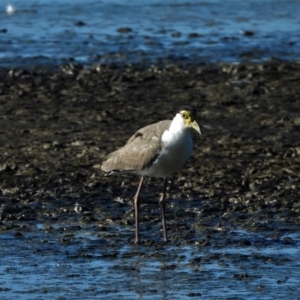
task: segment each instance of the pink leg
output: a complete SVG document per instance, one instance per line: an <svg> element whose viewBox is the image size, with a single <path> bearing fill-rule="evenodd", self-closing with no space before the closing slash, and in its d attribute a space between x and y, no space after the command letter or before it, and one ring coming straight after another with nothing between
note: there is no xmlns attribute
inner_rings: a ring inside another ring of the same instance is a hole
<svg viewBox="0 0 300 300"><path fill-rule="evenodd" d="M141 177L138 187L137 191L134 197L135 217L135 243L138 243L139 239L139 210L140 204L139 197L142 186L144 181L144 177Z"/></svg>
<svg viewBox="0 0 300 300"><path fill-rule="evenodd" d="M162 216L162 223L163 229L164 239L165 243L168 239L167 236L166 222L165 217L165 206L166 208L165 201L165 195L167 184L167 178L164 178L163 189L163 191L159 200L159 204L161 208Z"/></svg>

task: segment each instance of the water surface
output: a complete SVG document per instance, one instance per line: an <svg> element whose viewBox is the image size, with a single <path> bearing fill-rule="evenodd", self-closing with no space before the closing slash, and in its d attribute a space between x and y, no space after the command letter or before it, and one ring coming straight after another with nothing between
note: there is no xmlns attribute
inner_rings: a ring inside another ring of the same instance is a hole
<svg viewBox="0 0 300 300"><path fill-rule="evenodd" d="M299 43L300 7L296 1L256 0L240 1L236 0L226 1L217 0L197 1L155 1L124 1L120 0L110 1L106 0L100 1L91 0L83 1L58 0L49 2L44 0L32 1L15 1L11 3L16 11L10 15L5 13L5 4L2 5L2 19L0 25L0 40L1 44L0 61L2 65L34 64L45 63L56 64L70 59L89 64L100 62L139 62L152 61L159 62L161 58L170 60L210 62L219 61L264 60L273 57L291 60L299 59Z"/></svg>

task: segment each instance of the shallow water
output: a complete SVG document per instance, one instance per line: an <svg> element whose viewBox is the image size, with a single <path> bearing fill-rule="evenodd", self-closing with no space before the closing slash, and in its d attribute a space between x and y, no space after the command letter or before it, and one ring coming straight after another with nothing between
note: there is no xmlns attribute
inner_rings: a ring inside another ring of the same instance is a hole
<svg viewBox="0 0 300 300"><path fill-rule="evenodd" d="M168 61L197 61L201 62L218 61L263 60L273 57L293 60L299 58L299 43L300 7L296 1L278 1L274 0L264 1L255 0L241 1L236 0L226 1L215 0L207 1L153 1L137 1L131 2L119 0L93 1L72 1L68 0L60 1L16 1L11 3L15 8L15 13L5 16L5 5L1 6L3 18L0 27L0 64L5 65L57 64L69 60L91 64L96 63L118 62L125 63L132 62L136 63Z"/></svg>
<svg viewBox="0 0 300 300"><path fill-rule="evenodd" d="M15 234L7 233L0 235L0 249L2 254L0 260L0 274L2 279L0 293L1 299L10 299L20 297L24 299L69 299L73 298L86 299L102 298L113 299L121 297L125 299L187 299L203 297L207 299L272 299L273 297L295 299L299 296L298 281L299 277L300 237L299 232L289 233L277 240L271 238L264 232L257 233L234 230L223 234L223 240L231 240L234 245L229 245L218 239L217 235L212 237L210 246L204 247L194 244L188 245L156 244L152 246L129 244L126 240L126 235L132 235L131 229L118 241L108 239L91 229L64 233L48 232L37 228L30 233ZM250 246L239 245L245 238L252 241ZM286 237L292 238L293 243L289 245L283 242Z"/></svg>

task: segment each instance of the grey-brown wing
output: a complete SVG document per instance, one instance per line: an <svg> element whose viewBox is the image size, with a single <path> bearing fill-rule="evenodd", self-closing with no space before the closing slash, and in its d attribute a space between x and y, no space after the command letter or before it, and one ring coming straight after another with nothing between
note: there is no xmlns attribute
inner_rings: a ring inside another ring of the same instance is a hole
<svg viewBox="0 0 300 300"><path fill-rule="evenodd" d="M155 160L161 149L161 137L165 130L169 128L171 121L167 120L155 123L142 128L135 133L127 142L123 147L114 152L109 155L107 160L102 164L101 169L106 172L117 171L125 171L129 172L140 171L149 167L154 160Z"/></svg>

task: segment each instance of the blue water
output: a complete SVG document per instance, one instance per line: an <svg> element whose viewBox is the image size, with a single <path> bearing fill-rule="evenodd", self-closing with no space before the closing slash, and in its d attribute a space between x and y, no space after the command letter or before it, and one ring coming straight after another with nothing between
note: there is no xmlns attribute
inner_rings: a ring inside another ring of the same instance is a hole
<svg viewBox="0 0 300 300"><path fill-rule="evenodd" d="M300 20L300 6L298 1L280 0L250 0L246 1L234 0L227 1L217 0L196 1L192 0L141 0L137 1L115 0L63 0L59 1L35 0L18 0L9 2L0 0L1 17L0 26L0 64L7 65L48 63L56 64L66 60L73 60L88 64L108 62L130 62L159 61L160 59L208 62L220 61L265 60L273 57L290 60L299 60ZM6 8L9 3L15 8L14 14L6 14ZM121 33L117 30L124 27L129 28L127 32ZM246 30L249 34L244 34Z"/></svg>
<svg viewBox="0 0 300 300"><path fill-rule="evenodd" d="M97 242L100 236L94 237L95 233L87 232L85 238L82 231L72 237L68 243L62 242L62 235L38 230L16 239L12 233L0 234L0 274L1 278L0 291L0 299L122 299L126 300L137 299L173 299L245 299L250 300L299 299L299 253L300 237L298 232L287 236L293 238L294 243L290 245L282 245L279 241L269 242L266 233L251 233L240 230L231 234L236 238L249 238L254 241L253 245L245 247L236 245L227 247L219 247L214 243L208 247L201 247L194 245L182 247L178 246L166 245L159 251L155 246L147 247L129 244L104 246ZM104 254L112 250L117 256L105 256ZM248 277L239 279L237 275L247 274ZM197 264L192 260L196 258L200 258ZM255 246L259 240L262 247ZM168 270L167 266L174 266ZM82 253L89 254L85 257Z"/></svg>

